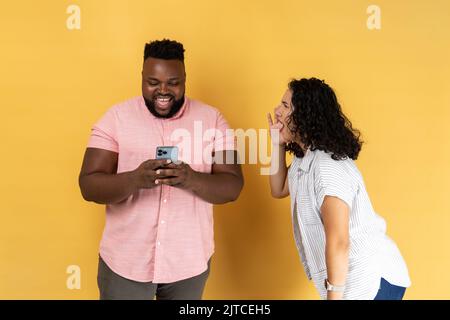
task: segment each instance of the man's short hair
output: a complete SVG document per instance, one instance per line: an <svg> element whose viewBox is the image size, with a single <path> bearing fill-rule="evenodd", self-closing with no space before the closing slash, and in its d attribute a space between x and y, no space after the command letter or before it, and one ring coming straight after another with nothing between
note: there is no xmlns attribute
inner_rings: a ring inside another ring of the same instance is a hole
<svg viewBox="0 0 450 320"><path fill-rule="evenodd" d="M144 61L150 57L158 59L171 60L178 60L184 63L184 49L182 44L176 41L171 40L167 39L161 40L156 40L146 44L144 52Z"/></svg>

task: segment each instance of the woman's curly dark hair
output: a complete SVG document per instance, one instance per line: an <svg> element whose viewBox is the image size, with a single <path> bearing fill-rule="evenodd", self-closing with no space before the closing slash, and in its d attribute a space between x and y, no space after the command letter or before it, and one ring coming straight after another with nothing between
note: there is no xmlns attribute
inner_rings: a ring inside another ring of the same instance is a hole
<svg viewBox="0 0 450 320"><path fill-rule="evenodd" d="M301 141L306 148L310 148L311 151L320 150L331 153L334 160L340 160L348 158L356 160L360 151L363 142L360 139L360 132L352 127L350 120L342 113L341 107L332 88L323 81L315 78L306 79L304 78L299 80L293 79L288 86L292 93L292 103L293 109L288 121L288 127L295 137ZM285 149L299 157L303 157L304 153L301 147L296 142L290 142Z"/></svg>

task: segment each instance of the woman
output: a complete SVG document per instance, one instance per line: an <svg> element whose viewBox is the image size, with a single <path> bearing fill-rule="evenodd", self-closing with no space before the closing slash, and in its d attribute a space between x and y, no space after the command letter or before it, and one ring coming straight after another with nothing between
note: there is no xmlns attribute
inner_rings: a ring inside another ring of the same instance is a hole
<svg viewBox="0 0 450 320"><path fill-rule="evenodd" d="M361 148L360 136L343 113L333 90L322 80L311 78L291 81L279 105L275 110L275 122L268 113L273 146L270 182L272 197L283 198L290 195L295 241L308 278L313 281L322 299L370 299L401 300L410 281L406 265L396 245L386 234L385 220L375 213L366 190L363 179L355 163ZM296 156L287 169L285 155L287 150Z"/></svg>

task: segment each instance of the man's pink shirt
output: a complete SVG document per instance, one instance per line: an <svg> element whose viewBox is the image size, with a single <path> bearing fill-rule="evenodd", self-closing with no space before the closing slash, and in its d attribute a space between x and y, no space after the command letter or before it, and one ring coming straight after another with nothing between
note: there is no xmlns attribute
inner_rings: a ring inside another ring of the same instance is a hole
<svg viewBox="0 0 450 320"><path fill-rule="evenodd" d="M107 265L116 273L125 278L140 282L169 283L195 276L207 270L207 264L214 251L213 220L213 209L211 204L201 199L190 192L176 187L164 185L148 189L141 189L120 203L106 205L106 222L100 246L100 255ZM118 162L117 173L134 170L143 162L149 159L154 159L157 146L179 146L179 160L189 164L194 171L210 173L212 168L212 153L224 150L235 150L235 139L225 119L217 109L195 100L186 97L184 105L174 117L167 119L155 118L147 108L141 95L111 107L93 127L87 147L104 149L118 153Z"/></svg>

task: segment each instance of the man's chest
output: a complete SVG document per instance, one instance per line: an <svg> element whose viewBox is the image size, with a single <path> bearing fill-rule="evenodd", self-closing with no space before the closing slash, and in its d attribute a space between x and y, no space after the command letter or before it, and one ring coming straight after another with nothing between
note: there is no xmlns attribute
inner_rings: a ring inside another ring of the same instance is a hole
<svg viewBox="0 0 450 320"><path fill-rule="evenodd" d="M121 123L118 137L119 155L119 166L122 171L133 169L143 162L150 159L155 159L156 155L156 148L159 146L174 146L178 147L178 160L182 161L191 165L194 170L205 172L210 171L212 160L212 154L214 150L214 142L216 135L212 126L207 121L197 120L171 121L158 120L152 121L137 118Z"/></svg>

